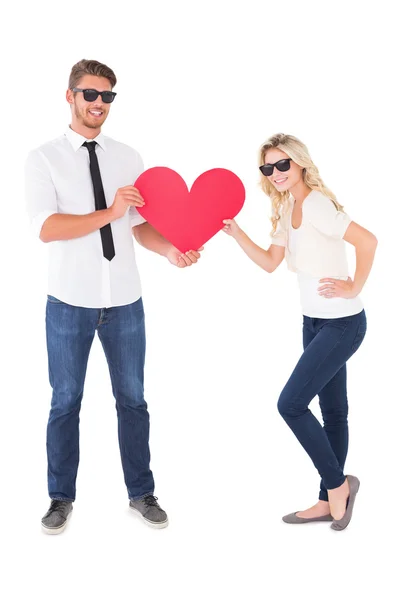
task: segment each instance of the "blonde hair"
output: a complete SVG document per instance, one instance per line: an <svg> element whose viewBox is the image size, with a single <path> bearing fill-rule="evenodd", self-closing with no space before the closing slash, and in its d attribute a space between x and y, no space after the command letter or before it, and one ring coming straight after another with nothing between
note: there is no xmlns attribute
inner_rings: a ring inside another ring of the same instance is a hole
<svg viewBox="0 0 400 600"><path fill-rule="evenodd" d="M343 211L343 206L339 204L334 194L324 183L319 173L318 169L311 159L308 149L299 139L293 136L280 133L272 136L261 146L259 153L259 166L263 165L265 161L265 154L269 149L276 148L284 152L296 163L303 168L303 179L306 185L313 190L317 190L329 198L334 204L338 211ZM263 191L270 197L272 204L272 215L271 220L273 228L272 235L276 232L278 222L289 204L288 200L290 195L289 191L279 192L265 176L261 175L260 185Z"/></svg>

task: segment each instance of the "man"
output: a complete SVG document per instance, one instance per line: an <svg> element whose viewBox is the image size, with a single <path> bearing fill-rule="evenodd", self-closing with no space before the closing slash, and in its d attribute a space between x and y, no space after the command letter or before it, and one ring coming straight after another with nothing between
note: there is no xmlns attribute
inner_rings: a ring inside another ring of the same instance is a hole
<svg viewBox="0 0 400 600"><path fill-rule="evenodd" d="M105 65L93 60L82 60L72 68L66 97L71 109L72 121L65 134L29 153L26 163L26 199L33 228L42 241L49 243L49 284L46 311L46 331L50 382L53 392L47 431L48 483L51 506L41 521L45 533L58 534L65 529L76 493L76 480L79 458L79 415L90 348L97 330L107 359L117 408L119 444L124 475L131 507L150 525L159 528L168 526L168 519L154 495L154 481L150 466L149 437L149 415L143 393L143 378L145 347L144 316L139 275L136 266L132 234L142 246L165 257L176 267L190 266L200 258L200 252L192 251L182 254L141 217L136 208L144 205L144 200L133 184L143 170L143 160L135 150L102 134L101 130L116 94L112 91L116 83L115 73Z"/></svg>

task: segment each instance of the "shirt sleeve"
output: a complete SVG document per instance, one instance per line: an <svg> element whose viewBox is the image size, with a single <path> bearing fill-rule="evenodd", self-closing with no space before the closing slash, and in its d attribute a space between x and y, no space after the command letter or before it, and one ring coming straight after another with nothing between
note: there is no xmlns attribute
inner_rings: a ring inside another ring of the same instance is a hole
<svg viewBox="0 0 400 600"><path fill-rule="evenodd" d="M134 206L129 207L129 211L131 226L132 227L145 223L146 219L142 217ZM135 153L135 159L134 176L133 181L136 181L140 174L144 172L144 165L143 161L141 157L138 153Z"/></svg>
<svg viewBox="0 0 400 600"><path fill-rule="evenodd" d="M286 247L287 243L286 238L287 240L286 232L284 227L282 215L277 224L276 232L273 234L271 234L271 243L272 245L276 245L284 247Z"/></svg>
<svg viewBox="0 0 400 600"><path fill-rule="evenodd" d="M342 239L352 219L347 213L338 210L332 201L326 196L318 195L305 201L303 205L303 218L307 219L316 229L325 235L337 239Z"/></svg>
<svg viewBox="0 0 400 600"><path fill-rule="evenodd" d="M25 163L25 199L32 230L35 236L39 237L44 223L51 215L58 213L56 191L53 183L48 165L45 158L39 150L34 150L29 153Z"/></svg>

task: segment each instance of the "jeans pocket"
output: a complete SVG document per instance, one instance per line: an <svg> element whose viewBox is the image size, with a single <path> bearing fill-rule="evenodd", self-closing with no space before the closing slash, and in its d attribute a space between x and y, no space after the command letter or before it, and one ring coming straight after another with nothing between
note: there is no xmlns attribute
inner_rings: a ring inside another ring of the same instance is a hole
<svg viewBox="0 0 400 600"><path fill-rule="evenodd" d="M366 325L363 323L358 326L358 327L352 346L352 351L355 352L360 346L365 336L366 332Z"/></svg>
<svg viewBox="0 0 400 600"><path fill-rule="evenodd" d="M49 295L47 295L47 301L53 304L63 304L63 302L62 301L58 299L53 296Z"/></svg>

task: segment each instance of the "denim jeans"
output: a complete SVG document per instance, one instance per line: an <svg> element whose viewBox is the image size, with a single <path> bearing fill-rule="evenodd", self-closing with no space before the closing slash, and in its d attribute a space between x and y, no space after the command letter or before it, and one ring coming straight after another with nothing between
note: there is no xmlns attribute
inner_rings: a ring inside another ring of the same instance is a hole
<svg viewBox="0 0 400 600"><path fill-rule="evenodd" d="M154 492L154 481L150 466L149 435L149 416L144 398L143 383L145 352L145 325L142 299L128 305L103 309L93 309L72 306L48 295L46 310L46 330L50 384L53 390L50 414L47 429L48 489L51 498L75 500L76 490L76 481L79 459L79 417L89 354L94 337L97 332L107 359L117 411L119 445L125 482L129 498L136 499Z"/></svg>
<svg viewBox="0 0 400 600"><path fill-rule="evenodd" d="M332 319L311 318L304 315L303 328L303 340L304 352L284 388L278 402L278 410L312 460L321 477L321 482L319 499L328 501L327 490L337 488L346 481L343 471L348 449L348 410L346 376L346 362L359 348L365 336L367 323L364 309L358 314L347 317ZM323 427L307 407L316 395L318 395L323 421Z"/></svg>

